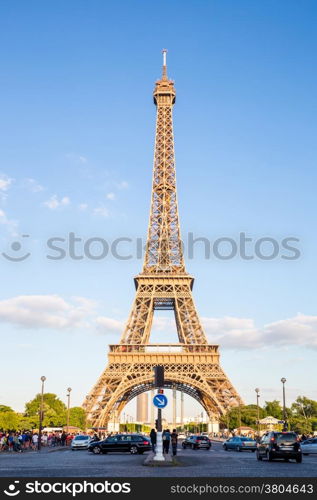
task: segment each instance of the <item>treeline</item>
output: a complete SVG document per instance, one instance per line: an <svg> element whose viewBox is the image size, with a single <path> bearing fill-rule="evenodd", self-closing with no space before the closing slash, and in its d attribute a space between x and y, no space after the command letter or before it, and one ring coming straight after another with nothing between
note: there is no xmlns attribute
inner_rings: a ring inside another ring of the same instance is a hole
<svg viewBox="0 0 317 500"><path fill-rule="evenodd" d="M286 413L289 429L293 430L300 434L309 434L317 430L317 401L312 400L304 396L298 396L295 402L291 406L286 408ZM232 430L239 427L241 422L241 426L249 426L256 430L257 426L257 405L246 405L231 409L226 415L221 418L221 426ZM265 402L264 406L259 408L259 418L261 419L267 416L272 416L283 421L283 409L278 399L270 402Z"/></svg>
<svg viewBox="0 0 317 500"><path fill-rule="evenodd" d="M41 400L41 396L39 393L34 399L25 404L25 411L21 413L16 412L8 406L0 405L0 430L6 431L27 430L35 429L39 427L39 416ZM290 429L302 434L309 434L317 430L317 401L309 399L304 396L299 396L294 403L290 407L286 408L287 419ZM257 405L245 405L238 407L234 407L225 415L220 419L220 428L237 429L240 425L252 427L255 431L257 427ZM55 394L49 393L45 393L43 397L43 427L61 427L66 425L67 421L67 410L66 406ZM272 416L283 421L283 409L278 399L270 402L265 402L264 406L259 408L259 418L261 419L267 416ZM80 407L70 407L69 425L77 427L84 430L91 424L87 421L85 411ZM190 432L207 431L207 424L191 422L183 427ZM120 430L125 430L129 432L145 431L145 428L137 429L135 424L120 424Z"/></svg>
<svg viewBox="0 0 317 500"><path fill-rule="evenodd" d="M0 405L0 430L5 431L13 431L38 429L39 425L39 416L41 401L41 396L39 393L34 399L26 403L24 413L15 412L10 406ZM61 427L67 425L67 406L54 394L46 392L43 396L43 427ZM84 430L89 424L86 419L85 411L80 407L71 407L69 414L69 425L77 427Z"/></svg>

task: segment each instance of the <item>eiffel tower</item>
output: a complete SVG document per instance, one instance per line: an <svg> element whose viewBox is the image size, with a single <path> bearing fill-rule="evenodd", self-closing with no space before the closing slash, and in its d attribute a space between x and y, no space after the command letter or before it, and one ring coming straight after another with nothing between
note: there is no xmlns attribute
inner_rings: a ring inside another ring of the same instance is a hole
<svg viewBox="0 0 317 500"><path fill-rule="evenodd" d="M215 429L220 416L225 414L230 407L242 404L241 399L221 367L219 360L219 345L209 345L194 304L192 293L194 279L186 272L181 241L177 197L172 111L176 96L174 82L167 77L166 52L164 48L163 53L163 70L161 79L156 82L153 96L157 111L151 209L143 270L135 279L136 295L129 318L119 344L109 346L108 364L83 404L88 416L94 427L105 427L113 416L118 416L126 404L137 395L154 388L153 369L155 365L165 365L165 387L176 389L188 394L201 403ZM149 339L155 310L174 310L179 343L174 344L150 344Z"/></svg>

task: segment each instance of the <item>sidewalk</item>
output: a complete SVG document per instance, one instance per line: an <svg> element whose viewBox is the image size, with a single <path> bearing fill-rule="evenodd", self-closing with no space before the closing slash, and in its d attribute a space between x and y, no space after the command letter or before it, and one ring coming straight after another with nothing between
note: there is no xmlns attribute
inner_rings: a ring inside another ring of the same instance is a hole
<svg viewBox="0 0 317 500"><path fill-rule="evenodd" d="M1 456L2 455L9 455L26 453L28 454L33 452L34 453L48 453L60 451L71 450L70 446L62 446L48 447L42 446L40 452L36 448L35 450L31 448L22 449L22 451L8 451L8 450L0 452L0 458Z"/></svg>

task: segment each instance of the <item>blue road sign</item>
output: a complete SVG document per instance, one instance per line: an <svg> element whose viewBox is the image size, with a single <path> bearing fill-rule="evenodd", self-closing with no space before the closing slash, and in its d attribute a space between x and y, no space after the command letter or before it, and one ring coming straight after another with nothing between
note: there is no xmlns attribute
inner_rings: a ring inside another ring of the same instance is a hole
<svg viewBox="0 0 317 500"><path fill-rule="evenodd" d="M154 406L155 406L158 408L164 408L167 406L168 402L168 401L167 397L163 394L158 394L154 396L153 401Z"/></svg>

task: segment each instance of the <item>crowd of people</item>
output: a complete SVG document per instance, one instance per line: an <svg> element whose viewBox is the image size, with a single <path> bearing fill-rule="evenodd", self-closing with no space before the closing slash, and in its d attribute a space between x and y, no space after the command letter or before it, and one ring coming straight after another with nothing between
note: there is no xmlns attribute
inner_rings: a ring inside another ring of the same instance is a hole
<svg viewBox="0 0 317 500"><path fill-rule="evenodd" d="M39 443L39 432L23 431L21 432L0 432L0 452L8 451L11 452L20 452L28 450L34 450L38 449ZM66 432L43 432L41 435L41 446L45 447L68 446L70 445L74 435Z"/></svg>

